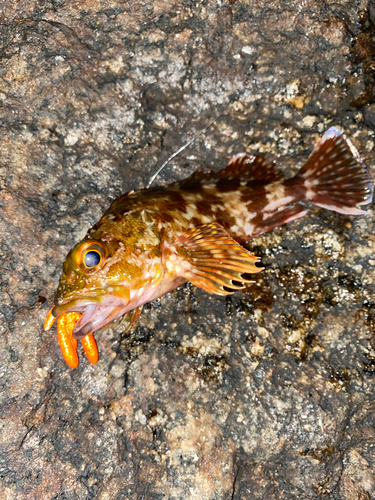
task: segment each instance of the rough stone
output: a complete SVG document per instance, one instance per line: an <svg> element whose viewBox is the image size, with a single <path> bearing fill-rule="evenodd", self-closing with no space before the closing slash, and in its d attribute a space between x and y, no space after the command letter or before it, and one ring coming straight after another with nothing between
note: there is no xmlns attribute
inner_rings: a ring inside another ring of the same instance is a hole
<svg viewBox="0 0 375 500"><path fill-rule="evenodd" d="M0 231L0 332L1 462L0 497L6 499L64 500L179 499L215 500L302 499L369 500L375 497L375 285L375 246L373 206L367 216L351 217L313 208L306 217L250 242L248 247L261 257L266 267L246 289L228 298L212 296L188 284L147 306L136 329L127 336L110 327L97 334L100 362L92 367L82 356L79 368L71 371L62 360L54 331L44 332L42 326L52 300L65 255L99 217L113 198L126 191L143 187L163 161L218 116L214 124L166 167L156 181L161 184L184 178L200 166L223 167L233 153L256 150L275 156L288 176L302 165L319 136L331 125L343 126L374 175L375 161L373 111L375 71L374 60L374 5L365 1L212 1L74 0L3 2L0 14Z"/></svg>

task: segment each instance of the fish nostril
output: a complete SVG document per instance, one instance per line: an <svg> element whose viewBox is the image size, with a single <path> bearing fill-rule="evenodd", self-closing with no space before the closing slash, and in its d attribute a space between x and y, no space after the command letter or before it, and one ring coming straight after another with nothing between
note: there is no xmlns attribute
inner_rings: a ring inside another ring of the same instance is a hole
<svg viewBox="0 0 375 500"><path fill-rule="evenodd" d="M73 271L71 271L66 277L65 282L67 285L71 285L75 283L77 281L78 275Z"/></svg>

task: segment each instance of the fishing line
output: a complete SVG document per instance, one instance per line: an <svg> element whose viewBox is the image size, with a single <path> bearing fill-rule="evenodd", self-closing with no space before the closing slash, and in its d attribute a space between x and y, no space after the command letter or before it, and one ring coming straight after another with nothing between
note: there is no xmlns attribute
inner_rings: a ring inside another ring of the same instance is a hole
<svg viewBox="0 0 375 500"><path fill-rule="evenodd" d="M153 182L159 174L169 162L189 146L199 137L203 134L216 122L225 114L223 113L217 117L208 125L202 130L198 133L189 141L180 148L167 159L156 172L151 178L146 188L150 188Z"/></svg>

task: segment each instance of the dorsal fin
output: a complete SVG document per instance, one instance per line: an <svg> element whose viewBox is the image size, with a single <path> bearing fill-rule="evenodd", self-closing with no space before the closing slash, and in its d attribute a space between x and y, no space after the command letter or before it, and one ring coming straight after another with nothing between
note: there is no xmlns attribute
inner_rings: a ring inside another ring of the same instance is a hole
<svg viewBox="0 0 375 500"><path fill-rule="evenodd" d="M207 182L211 180L216 178L216 174L211 170L204 171L200 170L196 170L192 175L187 178L182 180L175 184L177 188L184 189L190 189L199 188L202 183Z"/></svg>
<svg viewBox="0 0 375 500"><path fill-rule="evenodd" d="M239 153L231 158L226 168L214 175L219 178L239 178L245 181L260 181L269 182L283 179L283 174L275 169L275 161L271 162L261 155L249 155L246 153Z"/></svg>
<svg viewBox="0 0 375 500"><path fill-rule="evenodd" d="M224 179L238 179L249 182L258 182L267 183L283 179L283 174L275 169L275 162L267 160L263 155L249 155L246 153L239 153L231 158L227 166L223 169L216 173L211 170L205 171L198 170L189 177L183 180L178 183L178 188L185 189L191 189L195 187L199 187L202 183Z"/></svg>

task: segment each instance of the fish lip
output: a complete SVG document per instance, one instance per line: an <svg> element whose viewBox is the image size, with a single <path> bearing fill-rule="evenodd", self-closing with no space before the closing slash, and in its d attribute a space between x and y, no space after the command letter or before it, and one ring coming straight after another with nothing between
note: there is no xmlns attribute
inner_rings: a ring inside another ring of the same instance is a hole
<svg viewBox="0 0 375 500"><path fill-rule="evenodd" d="M75 311L76 312L83 312L86 307L90 305L96 304L98 302L93 298L79 298L81 299L70 300L62 304L55 306L52 310L52 315L56 318L63 314Z"/></svg>
<svg viewBox="0 0 375 500"><path fill-rule="evenodd" d="M62 299L59 304L56 304L52 311L52 315L56 318L62 314L75 311L78 312L83 312L89 305L114 306L118 307L127 305L129 301L129 291L123 286L119 286L117 292L119 293L111 293L105 288L99 288L84 296L69 296Z"/></svg>

